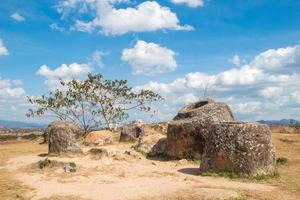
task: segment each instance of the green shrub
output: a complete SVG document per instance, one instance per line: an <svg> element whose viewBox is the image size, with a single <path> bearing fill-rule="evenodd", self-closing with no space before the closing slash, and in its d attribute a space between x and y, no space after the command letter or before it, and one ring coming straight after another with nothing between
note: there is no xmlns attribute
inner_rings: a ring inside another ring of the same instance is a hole
<svg viewBox="0 0 300 200"><path fill-rule="evenodd" d="M50 161L47 157L45 160L42 160L38 161L38 167L41 169L43 169L47 167L51 164L51 159Z"/></svg>
<svg viewBox="0 0 300 200"><path fill-rule="evenodd" d="M276 159L276 164L279 165L283 165L287 164L288 160L288 159L284 157L280 157Z"/></svg>
<svg viewBox="0 0 300 200"><path fill-rule="evenodd" d="M258 181L262 181L267 180L271 178L275 178L279 177L279 174L276 170L274 173L266 175L267 174L258 174L253 178Z"/></svg>
<svg viewBox="0 0 300 200"><path fill-rule="evenodd" d="M205 176L222 177L233 179L235 179L240 178L240 174L233 172L226 171L222 171L217 173L210 171L206 171L208 172L203 172L201 175Z"/></svg>

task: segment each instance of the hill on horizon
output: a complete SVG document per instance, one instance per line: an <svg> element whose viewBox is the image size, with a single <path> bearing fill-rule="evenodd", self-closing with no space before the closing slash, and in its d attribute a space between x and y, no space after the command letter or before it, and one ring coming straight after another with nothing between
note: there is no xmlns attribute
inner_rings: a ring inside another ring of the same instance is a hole
<svg viewBox="0 0 300 200"><path fill-rule="evenodd" d="M256 121L263 124L272 125L282 125L286 126L289 125L296 124L300 123L300 121L295 119L283 119L279 120L262 120Z"/></svg>
<svg viewBox="0 0 300 200"><path fill-rule="evenodd" d="M44 128L48 126L44 124L42 124L30 122L11 121L9 120L0 120L0 127L2 126L8 128Z"/></svg>

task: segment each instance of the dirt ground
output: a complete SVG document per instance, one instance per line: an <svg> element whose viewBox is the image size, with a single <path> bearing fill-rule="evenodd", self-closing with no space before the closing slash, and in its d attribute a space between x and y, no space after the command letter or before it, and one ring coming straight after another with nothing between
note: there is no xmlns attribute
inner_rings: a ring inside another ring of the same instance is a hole
<svg viewBox="0 0 300 200"><path fill-rule="evenodd" d="M47 151L47 146L38 144L38 141L20 141L0 144L0 199L74 199L137 200L159 199L166 200L176 200L229 199L233 200L258 199L300 199L300 134L285 134L273 133L273 139L277 152L277 157L284 157L288 159L287 164L278 167L279 177L261 181L240 179L232 179L217 177L198 176L199 163L188 161L165 161L157 159L147 159L141 154L136 152L131 148L131 144L116 144L105 146L110 154L100 159L88 154L75 157L49 157L50 160L64 163L73 162L77 164L77 171L72 173L65 173L61 165L41 170L37 165L38 161L44 159ZM85 153L91 148L83 148Z"/></svg>

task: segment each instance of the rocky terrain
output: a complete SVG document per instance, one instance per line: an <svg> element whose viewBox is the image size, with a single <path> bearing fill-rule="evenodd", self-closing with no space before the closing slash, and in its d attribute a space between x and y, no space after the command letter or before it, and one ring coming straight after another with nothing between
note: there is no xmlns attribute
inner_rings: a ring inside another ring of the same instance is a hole
<svg viewBox="0 0 300 200"><path fill-rule="evenodd" d="M292 133L281 133L273 129L273 135L269 126L253 122L236 122L228 105L221 102L205 101L188 105L179 111L172 121L158 124L146 124L139 120L113 131L107 130L93 131L85 135L79 126L69 121L56 121L50 124L48 128L33 138L21 138L0 144L0 191L4 199L105 199L109 200L128 199L134 200L145 199L155 199L172 200L185 199L189 200L202 199L299 199L300 195L300 164L299 149L300 135Z"/></svg>

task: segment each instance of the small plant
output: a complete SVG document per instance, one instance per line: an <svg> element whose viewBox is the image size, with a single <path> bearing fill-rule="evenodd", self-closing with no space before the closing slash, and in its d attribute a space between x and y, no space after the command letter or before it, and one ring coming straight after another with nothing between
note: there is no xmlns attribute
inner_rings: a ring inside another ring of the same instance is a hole
<svg viewBox="0 0 300 200"><path fill-rule="evenodd" d="M70 162L64 166L65 173L66 172L76 172L77 170L77 166L74 162Z"/></svg>
<svg viewBox="0 0 300 200"><path fill-rule="evenodd" d="M276 171L273 173L268 175L264 174L258 174L253 178L258 181L262 181L267 180L271 178L275 178L279 177L279 173Z"/></svg>
<svg viewBox="0 0 300 200"><path fill-rule="evenodd" d="M144 156L148 156L148 153L143 149L136 146L133 147L135 151L143 155Z"/></svg>
<svg viewBox="0 0 300 200"><path fill-rule="evenodd" d="M223 172L219 172L218 175L222 177L233 179L241 178L239 177L241 176L237 173L233 172L221 171Z"/></svg>
<svg viewBox="0 0 300 200"><path fill-rule="evenodd" d="M217 177L217 176L222 177L233 179L235 179L240 178L240 174L233 172L226 171L222 171L217 173L210 171L206 171L208 172L204 172L200 175L206 176L210 176Z"/></svg>
<svg viewBox="0 0 300 200"><path fill-rule="evenodd" d="M38 161L38 167L41 169L43 169L47 167L51 164L51 160L50 160L47 158L44 159L46 160L42 160Z"/></svg>
<svg viewBox="0 0 300 200"><path fill-rule="evenodd" d="M280 157L276 159L276 164L279 165L283 165L287 164L288 160L288 159L284 157Z"/></svg>
<svg viewBox="0 0 300 200"><path fill-rule="evenodd" d="M201 164L201 160L199 159L194 159L196 158L192 159L192 162L196 164L196 165L200 165Z"/></svg>

